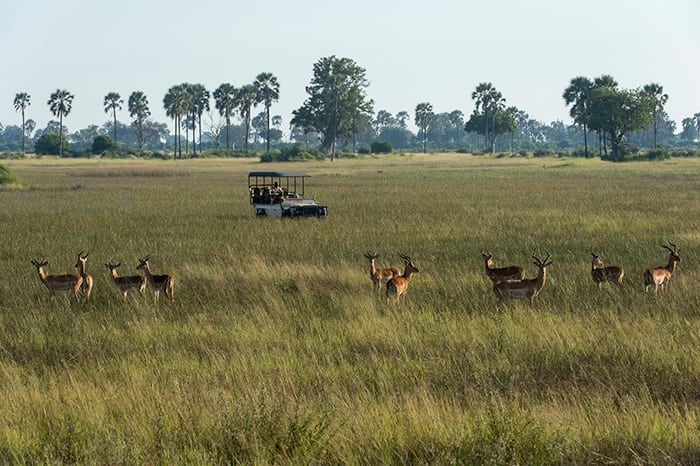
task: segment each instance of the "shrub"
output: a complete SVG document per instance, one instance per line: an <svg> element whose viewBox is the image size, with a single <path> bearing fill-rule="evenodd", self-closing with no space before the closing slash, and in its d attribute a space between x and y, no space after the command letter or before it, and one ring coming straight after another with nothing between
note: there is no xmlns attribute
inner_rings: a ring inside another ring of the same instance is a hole
<svg viewBox="0 0 700 466"><path fill-rule="evenodd" d="M62 136L57 133L50 132L42 134L35 144L35 151L37 155L59 155L59 149L62 145L63 152L67 153L70 148L67 140Z"/></svg>
<svg viewBox="0 0 700 466"><path fill-rule="evenodd" d="M108 151L115 152L119 150L120 146L113 139L106 135L100 135L95 137L92 145L92 153L94 154L101 155Z"/></svg>
<svg viewBox="0 0 700 466"><path fill-rule="evenodd" d="M660 148L655 149L647 151L646 158L649 160L663 160L670 159L671 155L670 151Z"/></svg>
<svg viewBox="0 0 700 466"><path fill-rule="evenodd" d="M385 154L392 153L393 149L390 143L378 140L371 143L371 152L374 154Z"/></svg>
<svg viewBox="0 0 700 466"><path fill-rule="evenodd" d="M283 149L268 152L260 156L261 163L262 162L300 161L309 160L323 160L325 157L321 151L311 148L305 148L299 144L295 144L290 146L282 148Z"/></svg>
<svg viewBox="0 0 700 466"><path fill-rule="evenodd" d="M17 185L21 184L19 179L12 170L7 167L3 165L0 165L0 185Z"/></svg>

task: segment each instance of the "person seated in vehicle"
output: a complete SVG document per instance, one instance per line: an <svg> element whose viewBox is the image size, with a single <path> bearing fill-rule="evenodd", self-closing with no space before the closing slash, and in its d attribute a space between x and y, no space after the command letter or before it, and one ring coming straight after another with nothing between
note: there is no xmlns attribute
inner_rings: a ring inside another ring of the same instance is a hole
<svg viewBox="0 0 700 466"><path fill-rule="evenodd" d="M278 184L278 182L274 182L271 193L272 195L272 203L274 204L281 203L285 193L284 192L283 188L281 188Z"/></svg>

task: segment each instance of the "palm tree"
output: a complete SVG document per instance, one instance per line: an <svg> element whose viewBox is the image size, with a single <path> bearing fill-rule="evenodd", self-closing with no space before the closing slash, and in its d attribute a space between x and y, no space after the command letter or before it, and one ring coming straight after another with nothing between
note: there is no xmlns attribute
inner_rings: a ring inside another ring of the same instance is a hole
<svg viewBox="0 0 700 466"><path fill-rule="evenodd" d="M114 137L114 141L117 142L117 124L116 111L122 109L123 100L121 98L120 94L113 92L109 92L104 98L104 107L105 113L113 112Z"/></svg>
<svg viewBox="0 0 700 466"><path fill-rule="evenodd" d="M260 73L256 78L254 83L257 93L257 103L263 103L265 107L266 123L266 129L267 133L266 140L266 149L269 153L270 147L270 108L273 102L277 102L279 98L279 84L277 78L271 73Z"/></svg>
<svg viewBox="0 0 700 466"><path fill-rule="evenodd" d="M175 130L174 153L174 158L182 158L181 143L181 133L180 129L182 116L186 114L189 107L189 96L186 89L187 84L180 84L170 88L166 94L163 101L164 107L166 111L166 115L173 118Z"/></svg>
<svg viewBox="0 0 700 466"><path fill-rule="evenodd" d="M128 109L132 118L135 117L135 126L136 126L139 149L143 149L145 143L144 130L144 125L147 119L151 114L151 113L148 107L148 101L146 95L140 91L134 91L130 96L128 100Z"/></svg>
<svg viewBox="0 0 700 466"><path fill-rule="evenodd" d="M26 152L25 151L25 136L26 132L25 115L25 110L30 104L30 94L24 92L16 94L14 101L14 107L16 111L21 111L22 121L22 153Z"/></svg>
<svg viewBox="0 0 700 466"><path fill-rule="evenodd" d="M240 111L245 127L244 152L248 153L248 142L250 130L251 117L252 107L256 104L257 96L257 92L255 86L252 84L247 84L238 90L235 99L235 105Z"/></svg>
<svg viewBox="0 0 700 466"><path fill-rule="evenodd" d="M657 129L658 117L664 109L664 107L668 100L669 96L663 92L663 86L655 83L644 85L643 91L648 94L654 104L653 113L653 147L657 149Z"/></svg>
<svg viewBox="0 0 700 466"><path fill-rule="evenodd" d="M424 102L425 103L420 103L416 106L414 119L416 124L420 128L420 132L422 136L423 152L426 153L427 151L427 129L434 115L433 112L433 108L430 103Z"/></svg>
<svg viewBox="0 0 700 466"><path fill-rule="evenodd" d="M74 96L67 91L58 89L50 95L50 98L47 103L48 104L53 115L59 117L59 156L62 156L63 139L62 132L63 125L62 124L63 117L68 115L72 108L72 103Z"/></svg>
<svg viewBox="0 0 700 466"><path fill-rule="evenodd" d="M209 111L210 108L209 104L210 94L203 85L199 84L188 85L188 92L190 95L190 108L189 110L192 115L191 124L193 131L193 151L196 155L195 136L195 126L198 126L199 130L199 135L200 151L201 153L201 118L204 111Z"/></svg>
<svg viewBox="0 0 700 466"><path fill-rule="evenodd" d="M484 129L485 141L488 149L489 142L491 142L491 151L495 151L495 136L492 136L489 132L489 111L493 110L494 114L492 118L495 124L495 113L498 108L503 106L504 100L501 93L496 90L490 82L485 82L479 84L471 95L471 97L475 102L477 112L480 108L484 115ZM492 125L492 132L496 133L493 131L494 127Z"/></svg>
<svg viewBox="0 0 700 466"><path fill-rule="evenodd" d="M588 101L593 84L588 78L582 77L576 77L571 80L569 87L566 88L563 95L566 105L573 104L569 114L573 119L575 123L582 125L584 136L584 149L585 157L588 158L587 134L588 132Z"/></svg>
<svg viewBox="0 0 700 466"><path fill-rule="evenodd" d="M230 151L230 134L231 118L233 115L236 107L235 103L235 99L237 92L236 88L232 84L223 83L214 91L213 96L215 100L215 105L221 116L225 118L226 122L226 149Z"/></svg>

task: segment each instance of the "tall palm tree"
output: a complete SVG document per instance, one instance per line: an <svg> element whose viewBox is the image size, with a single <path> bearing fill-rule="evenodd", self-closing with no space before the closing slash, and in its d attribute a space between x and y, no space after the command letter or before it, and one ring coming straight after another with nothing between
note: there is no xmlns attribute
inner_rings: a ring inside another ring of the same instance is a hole
<svg viewBox="0 0 700 466"><path fill-rule="evenodd" d="M72 108L72 102L75 97L66 90L57 89L55 92L50 95L50 98L47 103L48 104L53 115L59 117L59 156L62 156L63 139L62 132L63 125L62 124L63 117L68 115Z"/></svg>
<svg viewBox="0 0 700 466"><path fill-rule="evenodd" d="M201 153L201 118L204 111L209 111L210 107L209 104L210 94L202 84L193 84L188 86L188 92L190 96L190 108L189 110L192 115L191 124L193 131L193 151L196 155L195 136L195 126L198 126L199 130L199 135L200 151Z"/></svg>
<svg viewBox="0 0 700 466"><path fill-rule="evenodd" d="M122 109L123 100L121 98L120 94L113 92L109 92L104 98L104 107L105 113L113 112L114 139L114 141L117 142L117 122L116 111Z"/></svg>
<svg viewBox="0 0 700 466"><path fill-rule="evenodd" d="M214 91L213 96L215 100L215 105L221 116L225 118L226 124L226 149L230 151L230 134L231 118L233 115L236 107L235 102L235 98L237 91L233 85L227 83L223 83Z"/></svg>
<svg viewBox="0 0 700 466"><path fill-rule="evenodd" d="M180 84L170 88L166 94L163 101L164 107L166 111L166 115L173 118L175 130L174 153L175 158L182 158L181 141L181 132L180 128L182 119L182 116L185 116L189 107L189 96L186 89L187 84Z"/></svg>
<svg viewBox="0 0 700 466"><path fill-rule="evenodd" d="M148 105L148 101L146 95L140 91L133 91L128 100L128 109L132 118L135 118L135 126L136 126L139 149L143 149L145 143L144 130L144 125L147 119L151 114Z"/></svg>
<svg viewBox="0 0 700 466"><path fill-rule="evenodd" d="M653 147L657 148L658 117L664 109L666 103L667 103L669 96L663 92L663 86L655 83L644 85L643 91L648 94L654 104L653 113Z"/></svg>
<svg viewBox="0 0 700 466"><path fill-rule="evenodd" d="M31 104L30 99L30 94L23 92L16 94L14 101L14 107L16 111L21 111L22 121L22 153L26 152L25 151L25 136L26 132L25 113L25 109Z"/></svg>
<svg viewBox="0 0 700 466"><path fill-rule="evenodd" d="M423 152L426 153L427 151L427 130L434 115L433 112L433 106L429 103L426 102L417 104L415 111L415 116L414 120L416 124L420 128L420 132L422 136Z"/></svg>
<svg viewBox="0 0 700 466"><path fill-rule="evenodd" d="M252 109L256 103L257 93L255 86L252 84L248 84L241 87L238 91L235 98L236 107L240 110L245 127L244 151L248 153L248 142L250 131L251 115Z"/></svg>
<svg viewBox="0 0 700 466"><path fill-rule="evenodd" d="M478 85L471 95L471 97L475 102L476 110L479 112L480 108L484 115L484 124L485 126L484 131L485 141L488 147L489 140L491 140L489 130L489 111L493 106L493 100L497 98L500 94L493 86L491 82L483 82Z"/></svg>
<svg viewBox="0 0 700 466"><path fill-rule="evenodd" d="M279 84L277 78L271 73L260 73L256 78L254 83L257 93L257 103L263 103L265 108L266 122L266 129L267 133L266 140L266 149L269 153L270 147L270 108L273 102L277 102L279 98Z"/></svg>
<svg viewBox="0 0 700 466"><path fill-rule="evenodd" d="M588 103L593 84L587 77L575 77L570 81L570 85L565 90L563 95L566 105L572 105L570 115L573 119L575 123L582 125L584 136L584 153L586 158L588 158L588 147L587 143L588 123Z"/></svg>

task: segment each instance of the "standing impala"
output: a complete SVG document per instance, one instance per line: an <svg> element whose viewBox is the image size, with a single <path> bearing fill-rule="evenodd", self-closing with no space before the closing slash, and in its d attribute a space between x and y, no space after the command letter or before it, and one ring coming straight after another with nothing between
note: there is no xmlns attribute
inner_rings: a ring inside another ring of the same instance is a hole
<svg viewBox="0 0 700 466"><path fill-rule="evenodd" d="M493 262L491 253L487 251L482 251L481 253L485 263L485 271L487 276L494 284L501 281L516 280L523 280L525 277L525 270L523 267L516 265L498 268L493 268Z"/></svg>
<svg viewBox="0 0 700 466"><path fill-rule="evenodd" d="M141 275L125 276L119 276L117 270L121 263L113 264L109 262L105 264L105 265L110 272L115 283L125 299L129 291L138 291L142 296L147 284L147 278Z"/></svg>
<svg viewBox="0 0 700 466"><path fill-rule="evenodd" d="M74 266L74 267L78 269L81 277L82 277L82 284L80 290L84 300L86 301L89 299L94 283L92 276L86 273L86 264L89 253L84 255L82 250L78 255L78 259Z"/></svg>
<svg viewBox="0 0 700 466"><path fill-rule="evenodd" d="M533 254L534 264L539 268L537 277L533 279L524 279L520 281L505 281L494 284L493 290L500 301L510 298L525 298L529 300L530 306L533 306L533 301L538 295L544 286L546 281L546 268L553 262L549 261L551 256L549 253L543 262Z"/></svg>
<svg viewBox="0 0 700 466"><path fill-rule="evenodd" d="M669 243L673 248L662 244L661 247L667 249L669 252L669 259L668 264L664 267L657 267L649 269L644 272L644 279L645 293L649 288L650 286L654 285L655 294L658 294L659 287L664 293L667 291L671 277L675 271L677 262L681 262L680 251L675 244Z"/></svg>
<svg viewBox="0 0 700 466"><path fill-rule="evenodd" d="M170 275L165 274L159 275L153 275L151 272L149 263L150 255L149 255L139 260L139 264L136 269L144 271L147 279L154 291L156 301L158 300L160 291L164 292L166 296L170 298L171 302L174 302L174 278Z"/></svg>
<svg viewBox="0 0 700 466"><path fill-rule="evenodd" d="M619 286L622 286L625 272L623 268L618 266L605 266L599 255L592 251L589 251L592 257L593 257L591 267L591 277L600 290L604 282L610 282L615 283Z"/></svg>
<svg viewBox="0 0 700 466"><path fill-rule="evenodd" d="M387 305L390 301L390 296L395 295L395 302L399 302L400 298L405 297L411 277L413 273L418 273L419 269L414 265L410 257L399 253L399 256L404 260L405 268L402 275L395 276L388 281L386 285L386 293Z"/></svg>
<svg viewBox="0 0 700 466"><path fill-rule="evenodd" d="M373 283L373 291L376 292L381 286L383 282L387 282L392 278L400 275L399 269L395 267L387 268L377 268L375 260L380 256L376 252L374 254L368 253L363 256L370 261L370 277Z"/></svg>
<svg viewBox="0 0 700 466"><path fill-rule="evenodd" d="M79 300L79 291L84 279L79 275L75 274L47 275L44 268L48 263L45 259L41 261L32 258L31 263L35 266L41 280L50 292L51 300L55 300L56 295L56 291L63 291L72 290L76 300Z"/></svg>

